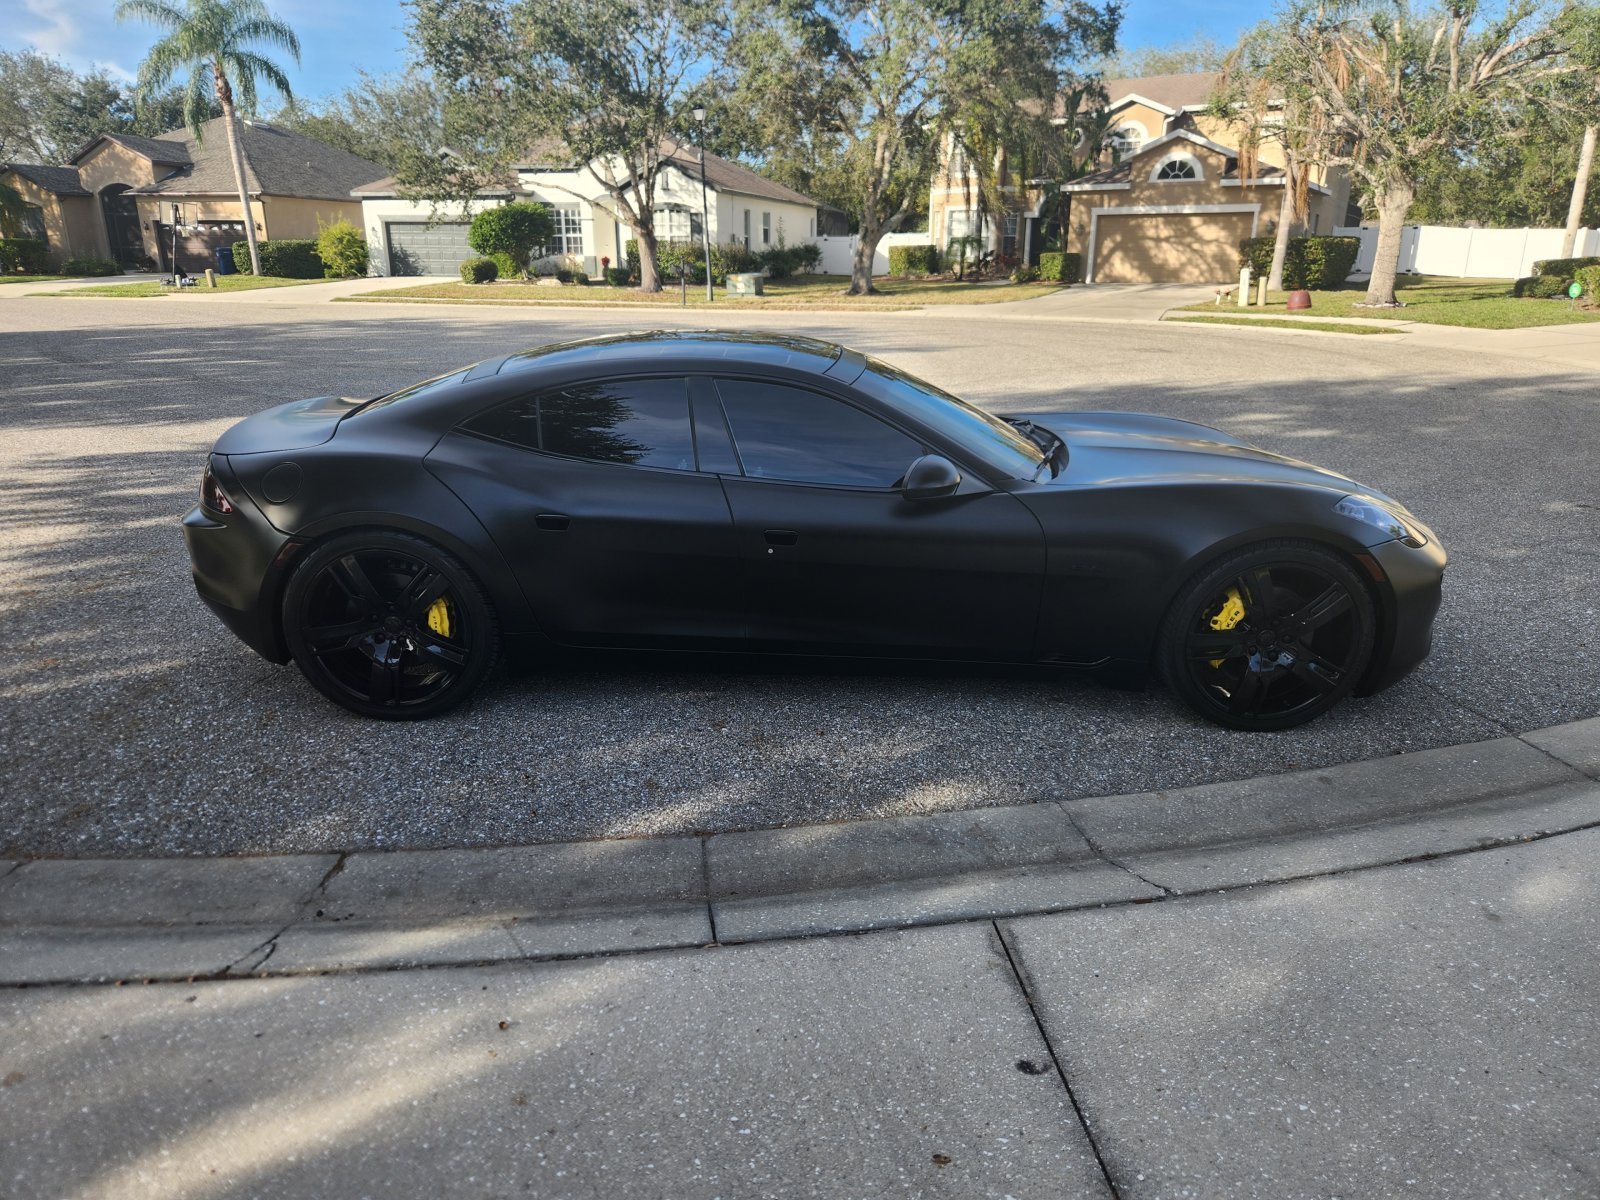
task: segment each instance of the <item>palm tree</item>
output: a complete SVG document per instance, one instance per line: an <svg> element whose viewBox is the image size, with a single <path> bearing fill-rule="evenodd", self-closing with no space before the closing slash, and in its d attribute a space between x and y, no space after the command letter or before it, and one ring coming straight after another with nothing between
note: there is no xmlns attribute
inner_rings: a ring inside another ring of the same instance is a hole
<svg viewBox="0 0 1600 1200"><path fill-rule="evenodd" d="M208 76L214 96L223 113L253 273L261 273L254 222L247 190L235 92L247 114L255 111L258 78L270 84L287 102L292 100L290 85L281 67L249 46L257 43L287 51L299 65L300 45L291 27L274 17L260 0L185 0L185 8L159 0L120 0L115 11L119 20L140 19L166 30L166 35L151 48L140 68L135 94L141 102L169 86L177 75L190 72L184 103L184 117L199 141L204 111L203 102Z"/></svg>

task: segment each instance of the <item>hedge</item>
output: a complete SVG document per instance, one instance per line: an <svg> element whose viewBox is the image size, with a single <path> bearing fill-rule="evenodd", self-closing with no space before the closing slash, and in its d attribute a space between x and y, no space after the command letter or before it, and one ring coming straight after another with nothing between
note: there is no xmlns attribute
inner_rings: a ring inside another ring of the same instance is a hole
<svg viewBox="0 0 1600 1200"><path fill-rule="evenodd" d="M324 265L324 273L327 278L348 278L366 276L369 265L369 251L364 232L347 219L340 219L320 226L316 242L317 252Z"/></svg>
<svg viewBox="0 0 1600 1200"><path fill-rule="evenodd" d="M1042 280L1072 284L1081 282L1082 276L1081 254L1064 252L1045 252L1040 254L1039 275Z"/></svg>
<svg viewBox="0 0 1600 1200"><path fill-rule="evenodd" d="M657 246L657 268L659 277L664 284L678 281L680 264L688 264L688 282L705 284L704 250L702 245L660 242ZM712 245L712 282L719 287L725 285L727 274L756 272L764 268L763 256L750 252L740 241ZM637 241L632 238L624 244L628 267L624 278L638 278L639 268ZM820 261L820 248L812 247L816 252Z"/></svg>
<svg viewBox="0 0 1600 1200"><path fill-rule="evenodd" d="M478 284L495 281L499 275L498 265L494 257L484 256L464 260L460 266L460 276L464 283Z"/></svg>
<svg viewBox="0 0 1600 1200"><path fill-rule="evenodd" d="M942 268L941 258L938 247L931 244L921 245L900 245L890 247L888 254L889 272L891 276L902 277L914 274L939 274Z"/></svg>
<svg viewBox="0 0 1600 1200"><path fill-rule="evenodd" d="M98 277L119 275L123 273L121 265L113 260L101 258L68 259L62 266L61 273L68 276L91 276Z"/></svg>
<svg viewBox="0 0 1600 1200"><path fill-rule="evenodd" d="M48 247L42 240L28 238L9 238L0 238L0 270L9 273L43 274L48 270Z"/></svg>
<svg viewBox="0 0 1600 1200"><path fill-rule="evenodd" d="M1512 296L1520 298L1552 298L1565 297L1571 280L1554 274L1545 274L1520 278L1513 283Z"/></svg>
<svg viewBox="0 0 1600 1200"><path fill-rule="evenodd" d="M257 242L262 276L302 279L325 279L325 266L316 249L316 242L308 239L272 239ZM233 242L233 259L238 273L249 274L251 266L248 243L244 241Z"/></svg>
<svg viewBox="0 0 1600 1200"><path fill-rule="evenodd" d="M1600 265L1594 265L1579 268L1575 273L1574 278L1582 286L1584 298L1591 304L1600 304Z"/></svg>
<svg viewBox="0 0 1600 1200"><path fill-rule="evenodd" d="M1600 257L1576 257L1574 258L1556 258L1534 261L1532 268L1533 276L1557 276L1570 281L1578 270L1589 267L1600 266Z"/></svg>
<svg viewBox="0 0 1600 1200"><path fill-rule="evenodd" d="M1289 238L1284 265L1283 283L1287 288L1330 289L1342 286L1350 275L1360 249L1360 239L1356 237L1320 235ZM1247 238L1240 242L1240 267L1249 266L1253 276L1267 275L1270 271L1275 241L1272 237Z"/></svg>

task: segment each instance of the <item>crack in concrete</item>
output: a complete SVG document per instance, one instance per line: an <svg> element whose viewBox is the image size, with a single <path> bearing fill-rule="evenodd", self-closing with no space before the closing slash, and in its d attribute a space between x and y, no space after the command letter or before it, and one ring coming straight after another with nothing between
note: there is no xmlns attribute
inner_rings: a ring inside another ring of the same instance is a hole
<svg viewBox="0 0 1600 1200"><path fill-rule="evenodd" d="M711 938L711 945L721 945L717 928L712 895L709 861L709 836L700 836L701 853L702 883Z"/></svg>
<svg viewBox="0 0 1600 1200"><path fill-rule="evenodd" d="M1073 814L1066 807L1066 802L1057 801L1056 805L1073 829L1100 861L1127 874L1138 881L1160 892L1164 897L1173 897L1179 894L1163 885L1145 877L1126 865L1112 858L1080 825Z"/></svg>
<svg viewBox="0 0 1600 1200"><path fill-rule="evenodd" d="M345 867L350 856L349 852L342 852L315 886L311 889L300 903L296 915L264 941L251 948L210 977L215 980L233 976L234 971L259 952L266 951L261 957L240 970L241 976L256 973L275 953L279 939L293 927L309 920L308 913L311 907L324 893L328 885Z"/></svg>
<svg viewBox="0 0 1600 1200"><path fill-rule="evenodd" d="M15 862L6 870L0 874L0 880L4 880L27 865L27 862Z"/></svg>
<svg viewBox="0 0 1600 1200"><path fill-rule="evenodd" d="M1515 735L1516 740L1536 750L1552 761L1575 772L1578 776L1584 779L1600 782L1600 774L1591 773L1579 765L1561 757L1552 751L1533 742L1529 741L1525 735Z"/></svg>
<svg viewBox="0 0 1600 1200"><path fill-rule="evenodd" d="M1033 1019L1076 1117L1094 1155L1112 1199L1121 1200L1121 1194L1110 1171L1103 1152L1092 1130L1091 1124L1076 1094L1055 1046L1050 1037L1034 1000L1033 991L1025 976L1019 952L1012 946L997 921L990 919L990 925L1030 1014Z"/></svg>

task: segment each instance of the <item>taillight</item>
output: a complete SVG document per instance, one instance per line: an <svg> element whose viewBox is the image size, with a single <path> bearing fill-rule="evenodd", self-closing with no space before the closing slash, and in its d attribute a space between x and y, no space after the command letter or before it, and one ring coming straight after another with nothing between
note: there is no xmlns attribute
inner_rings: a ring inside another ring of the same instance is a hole
<svg viewBox="0 0 1600 1200"><path fill-rule="evenodd" d="M202 505L222 514L230 514L234 512L234 506L217 480L208 461L203 473L200 491L200 498Z"/></svg>

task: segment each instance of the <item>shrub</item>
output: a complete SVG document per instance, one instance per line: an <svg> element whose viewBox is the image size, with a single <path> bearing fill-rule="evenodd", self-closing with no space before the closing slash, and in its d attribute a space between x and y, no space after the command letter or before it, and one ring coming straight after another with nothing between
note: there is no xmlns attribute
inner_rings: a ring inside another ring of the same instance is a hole
<svg viewBox="0 0 1600 1200"><path fill-rule="evenodd" d="M1534 262L1532 269L1534 277L1548 275L1561 277L1570 281L1579 269L1600 266L1600 257L1577 257L1575 258L1553 258Z"/></svg>
<svg viewBox="0 0 1600 1200"><path fill-rule="evenodd" d="M1056 251L1041 253L1039 265L1039 275L1042 280L1072 284L1081 281L1081 254Z"/></svg>
<svg viewBox="0 0 1600 1200"><path fill-rule="evenodd" d="M1015 283L1028 283L1037 281L1040 277L1040 272L1038 268L1024 264L1019 264L1010 272L1010 280Z"/></svg>
<svg viewBox="0 0 1600 1200"><path fill-rule="evenodd" d="M544 204L525 202L513 202L498 207L487 209L473 218L468 233L468 244L481 255L508 254L515 263L526 263L536 250L549 244L555 229L552 210Z"/></svg>
<svg viewBox="0 0 1600 1200"><path fill-rule="evenodd" d="M900 277L916 274L938 274L942 268L938 248L932 244L891 246L888 253L889 275Z"/></svg>
<svg viewBox="0 0 1600 1200"><path fill-rule="evenodd" d="M778 245L770 248L753 257L757 266L771 278L782 279L802 271L814 270L821 261L821 247L813 243L805 243L792 246Z"/></svg>
<svg viewBox="0 0 1600 1200"><path fill-rule="evenodd" d="M1283 281L1287 288L1328 289L1340 287L1348 278L1360 249L1360 239L1356 237L1317 235L1290 238L1286 250ZM1270 270L1274 246L1273 237L1258 237L1241 240L1240 267L1249 266L1253 276L1267 275Z"/></svg>
<svg viewBox="0 0 1600 1200"><path fill-rule="evenodd" d="M100 258L68 259L61 268L61 273L70 276L115 276L123 273L121 265L113 260Z"/></svg>
<svg viewBox="0 0 1600 1200"><path fill-rule="evenodd" d="M1582 286L1584 299L1590 304L1600 304L1600 265L1579 268L1575 273L1574 279Z"/></svg>
<svg viewBox="0 0 1600 1200"><path fill-rule="evenodd" d="M611 287L622 287L627 286L631 279L630 270L625 267L609 267L604 270L606 281Z"/></svg>
<svg viewBox="0 0 1600 1200"><path fill-rule="evenodd" d="M515 278L527 278L530 272L525 263L521 264L510 254L502 251L490 254L486 256L495 262L498 272L498 278L508 279Z"/></svg>
<svg viewBox="0 0 1600 1200"><path fill-rule="evenodd" d="M1547 299L1565 297L1571 280L1554 274L1544 274L1520 278L1513 283L1512 296L1522 298L1543 298Z"/></svg>
<svg viewBox="0 0 1600 1200"><path fill-rule="evenodd" d="M319 223L316 250L324 265L324 276L331 279L365 276L368 270L368 247L364 232L347 219L342 218L329 224Z"/></svg>
<svg viewBox="0 0 1600 1200"><path fill-rule="evenodd" d="M485 256L465 260L461 263L460 270L461 279L465 283L477 284L495 281L500 273L495 258Z"/></svg>
<svg viewBox="0 0 1600 1200"><path fill-rule="evenodd" d="M262 276L303 279L325 278L325 267L317 251L315 242L307 239L276 239L257 242ZM241 273L250 274L250 256L247 242L240 241L233 244L233 256L236 268Z"/></svg>
<svg viewBox="0 0 1600 1200"><path fill-rule="evenodd" d="M48 270L48 246L39 239L15 237L0 238L0 271L11 273L42 274Z"/></svg>

